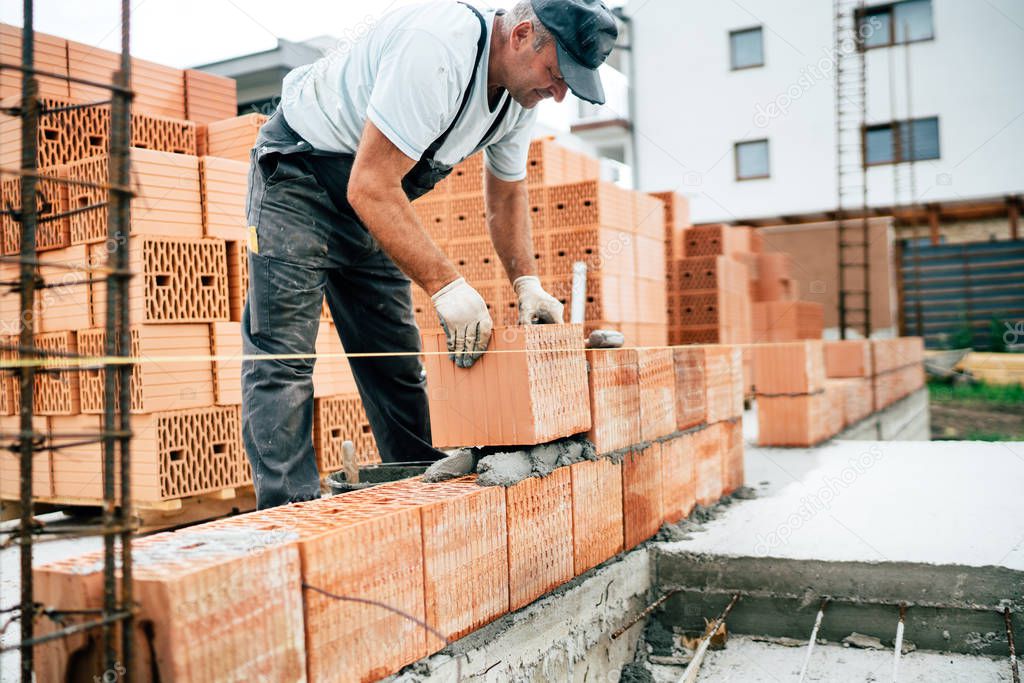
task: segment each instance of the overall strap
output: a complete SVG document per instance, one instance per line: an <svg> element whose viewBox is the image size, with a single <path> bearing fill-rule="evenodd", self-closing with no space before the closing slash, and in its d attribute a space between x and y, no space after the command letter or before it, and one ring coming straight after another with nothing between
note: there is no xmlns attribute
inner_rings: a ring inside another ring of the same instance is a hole
<svg viewBox="0 0 1024 683"><path fill-rule="evenodd" d="M449 126L437 139L432 142L424 152L421 160L431 161L444 143L459 120L468 103L485 47L487 34L485 21L483 15L474 7L464 2L460 2L472 11L479 20L480 28L480 36L477 43L476 57L470 78L457 113Z"/></svg>

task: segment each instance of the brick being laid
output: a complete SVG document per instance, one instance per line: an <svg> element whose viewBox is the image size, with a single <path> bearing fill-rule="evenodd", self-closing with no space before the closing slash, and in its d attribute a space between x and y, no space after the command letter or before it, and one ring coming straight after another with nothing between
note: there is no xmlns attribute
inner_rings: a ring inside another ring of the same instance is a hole
<svg viewBox="0 0 1024 683"><path fill-rule="evenodd" d="M628 550L654 535L660 527L664 517L662 495L662 444L655 442L644 447L631 450L624 456L622 464L622 484L624 548Z"/></svg>
<svg viewBox="0 0 1024 683"><path fill-rule="evenodd" d="M445 335L425 333L423 339L433 442L436 447L471 445L532 445L587 431L591 428L589 403L580 399L588 393L582 328L579 324L495 327L488 348L498 353L486 353L470 369L458 368L447 356Z"/></svg>
<svg viewBox="0 0 1024 683"><path fill-rule="evenodd" d="M379 451L360 397L357 392L339 395L322 397L314 399L314 421L313 438L319 472L323 475L342 469L343 463L342 445L345 440L352 441L359 464L369 464L380 461Z"/></svg>
<svg viewBox="0 0 1024 683"><path fill-rule="evenodd" d="M676 430L675 399L676 375L673 349L663 348L637 348L640 391L640 422L641 440L646 441L655 439L668 435Z"/></svg>
<svg viewBox="0 0 1024 683"><path fill-rule="evenodd" d="M132 356L142 360L132 367L130 385L131 411L136 414L212 406L215 402L213 366L210 359L211 339L210 328L204 324L143 325L131 325L129 332ZM104 412L105 370L97 365L81 372L81 409L82 413L99 415ZM106 328L90 328L78 331L78 348L80 353L91 358L106 357ZM175 359L165 361L160 358Z"/></svg>
<svg viewBox="0 0 1024 683"><path fill-rule="evenodd" d="M132 552L134 597L139 607L134 624L138 644L133 669L124 673L129 680L250 680L302 681L306 679L302 581L299 553L290 533L272 537L259 530L227 529L184 530L134 539ZM103 560L101 552L95 552L35 567L32 572L37 597L47 605L66 610L94 610L103 607ZM65 680L73 671L101 671L105 668L96 629L38 645L36 664L39 680ZM45 634L59 627L48 619L39 620L39 632ZM73 624L91 617L71 615L67 621Z"/></svg>
<svg viewBox="0 0 1024 683"><path fill-rule="evenodd" d="M676 347L672 350L674 362L676 430L682 430L702 424L706 421L707 411L705 368L705 350L701 347Z"/></svg>
<svg viewBox="0 0 1024 683"><path fill-rule="evenodd" d="M692 433L681 435L661 443L661 479L663 510L663 518L665 522L674 523L689 515L696 503L696 452Z"/></svg>
<svg viewBox="0 0 1024 683"><path fill-rule="evenodd" d="M818 392L824 388L825 376L824 350L822 341L806 340L807 341L761 344L754 345L754 384L759 395L806 394Z"/></svg>
<svg viewBox="0 0 1024 683"><path fill-rule="evenodd" d="M570 469L562 467L544 478L528 478L506 489L506 501L508 542L509 608L515 611L572 578L574 574L574 555L572 525L572 487Z"/></svg>
<svg viewBox="0 0 1024 683"><path fill-rule="evenodd" d="M574 573L579 575L622 551L624 539L623 530L622 465L606 458L593 461L583 461L570 466L572 493L572 525Z"/></svg>
<svg viewBox="0 0 1024 683"><path fill-rule="evenodd" d="M586 352L589 369L588 381L592 427L587 436L594 444L598 453L606 453L624 448L641 441L639 368L636 349L591 349Z"/></svg>
<svg viewBox="0 0 1024 683"><path fill-rule="evenodd" d="M141 323L159 323L212 322L230 319L224 241L212 238L198 239L140 236L131 241L128 249L129 267L134 276L129 283L130 320ZM89 245L91 262L104 267L108 262L109 252L104 243ZM93 296L93 319L98 326L105 323L106 296Z"/></svg>

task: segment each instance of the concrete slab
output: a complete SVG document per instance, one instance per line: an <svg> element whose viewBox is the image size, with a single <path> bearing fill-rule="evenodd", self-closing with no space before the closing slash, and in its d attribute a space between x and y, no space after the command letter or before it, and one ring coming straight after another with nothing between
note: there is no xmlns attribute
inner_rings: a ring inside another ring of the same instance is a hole
<svg viewBox="0 0 1024 683"><path fill-rule="evenodd" d="M758 641L746 636L730 636L725 649L708 652L696 681L700 682L739 681L746 683L765 683L797 679L804 660L806 649ZM914 651L903 655L899 668L899 680L903 683L932 683L936 681L971 683L1011 681L1009 659L957 654ZM807 670L807 681L846 683L853 681L880 681L892 679L894 657L891 649L879 651L853 649L834 644L817 644ZM680 679L681 667L655 666L653 672L656 683L676 682Z"/></svg>
<svg viewBox="0 0 1024 683"><path fill-rule="evenodd" d="M669 549L703 554L844 561L905 562L975 566L995 566L1024 571L1024 496L1020 495L1024 474L1024 442L900 442L839 440L811 449L762 448L747 444L745 457L747 485L758 491L757 499L738 501L689 540L664 545Z"/></svg>

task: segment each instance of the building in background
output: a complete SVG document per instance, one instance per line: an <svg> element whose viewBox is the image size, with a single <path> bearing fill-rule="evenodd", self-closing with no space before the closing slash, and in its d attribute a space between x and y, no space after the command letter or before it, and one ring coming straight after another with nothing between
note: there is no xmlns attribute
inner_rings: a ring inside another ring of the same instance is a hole
<svg viewBox="0 0 1024 683"><path fill-rule="evenodd" d="M630 24L632 105L626 124L632 123L635 148L631 156L639 189L674 189L690 196L693 221L767 225L832 219L836 204L835 95L832 1L763 0L727 3L708 0L631 0L624 10ZM1016 236L1024 184L1024 92L1017 86L1024 60L1024 5L1011 2L964 3L959 0L905 0L893 3L868 3L861 16L867 95L867 119L863 137L868 167L869 206L873 215L896 214L898 235L914 231L935 241L976 241Z"/></svg>

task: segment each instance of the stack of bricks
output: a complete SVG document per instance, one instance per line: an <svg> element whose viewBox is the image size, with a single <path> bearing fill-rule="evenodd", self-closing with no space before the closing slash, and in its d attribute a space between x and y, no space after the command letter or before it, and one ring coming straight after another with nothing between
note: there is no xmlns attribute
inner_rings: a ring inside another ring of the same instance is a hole
<svg viewBox="0 0 1024 683"><path fill-rule="evenodd" d="M670 323L669 341L673 344L699 343L704 344L726 343L745 344L751 342L751 321L749 271L745 262L747 255L759 252L759 242L756 231L744 226L733 227L715 224L686 228L681 234L682 253L672 262L670 288L667 295Z"/></svg>
<svg viewBox="0 0 1024 683"><path fill-rule="evenodd" d="M236 117L235 81L201 72L175 69L133 58L133 83L130 224L128 234L130 348L124 350L140 360L131 374L133 493L140 506L252 484L241 440L241 313L248 287L245 202L249 154L262 118L257 115ZM38 162L44 179L36 196L41 217L54 217L40 223L36 241L45 289L38 289L34 310L37 346L49 352L106 357L107 287L103 276L112 251L125 236L109 236L107 194L111 116L109 90L43 77ZM322 473L341 468L341 442L352 439L362 462L378 460L375 443L334 327L324 313L316 351L335 356L319 361L314 372L315 426L314 441ZM60 445L68 434L99 434L104 410L104 372L98 363L93 370L55 369L37 374L35 406L39 434ZM35 495L42 501L88 504L102 499L102 460L100 443L82 444L38 455ZM38 64L55 73L109 83L120 61L118 54L36 33ZM20 118L0 116L0 166L10 170L20 166ZM16 378L8 371L0 379L0 424L5 435L16 433L19 402ZM19 329L18 293L0 295L0 329L5 347L15 346ZM11 258L21 253L21 225L7 212L0 221L0 251ZM0 51L3 61L19 61L20 29L0 25ZM20 76L5 70L0 77L0 101L20 99ZM20 180L6 175L0 185L5 210L20 205ZM3 280L17 280L18 264L7 260L0 265ZM16 459L0 452L0 470L16 472ZM17 498L17 490L0 490L0 497ZM207 154L198 156L200 141Z"/></svg>
<svg viewBox="0 0 1024 683"><path fill-rule="evenodd" d="M526 184L534 254L534 267L545 289L565 304L567 320L573 299L572 282L574 262L587 264L584 316L585 332L600 328L621 330L631 344L663 346L667 339L665 295L663 212L661 200L600 181L598 161L558 145L553 139L535 139L530 148ZM426 230L452 261L458 271L482 294L496 325L515 325L518 321L517 300L489 236L483 194L484 158L479 152L456 166L451 175L430 193L412 204ZM427 293L414 289L414 312L422 330L438 328L438 321Z"/></svg>
<svg viewBox="0 0 1024 683"><path fill-rule="evenodd" d="M792 278L792 259L788 254L777 252L760 253L753 265L751 284L753 341L758 342L779 342L821 338L824 325L824 309L821 303L799 300L796 283Z"/></svg>
<svg viewBox="0 0 1024 683"><path fill-rule="evenodd" d="M446 644L530 603L603 562L653 536L663 523L679 521L700 504L711 504L743 483L738 349L721 346L583 351L581 325L498 329L503 353L485 356L470 369L438 376L441 366L429 366L432 408L437 400L460 405L462 425L441 441L498 445L508 438L536 440L590 429L601 456L554 469L548 476L527 478L508 487L480 487L473 475L433 485L415 477L337 496L245 514L139 540L133 547L140 642L149 643L130 676L189 679L210 674L219 679L252 678L254 669L275 679L377 680L443 648ZM34 568L38 599L52 608L90 610L101 605L102 556L94 553ZM98 638L91 632L41 645L36 659L40 681L63 680L73 663L98 661ZM256 653L248 633L280 634ZM406 616L375 606L378 602L400 610L434 629L428 632ZM222 629L223 621L243 614L243 628ZM500 410L488 410L487 392L501 400ZM170 609L173 604L197 605L194 611ZM566 405L558 416L547 415L560 401ZM587 383L592 401L579 401Z"/></svg>
<svg viewBox="0 0 1024 683"><path fill-rule="evenodd" d="M823 441L900 399L918 390L924 385L922 338L908 337L895 339L830 341L810 340L755 345L755 385L758 401L759 444L767 446L811 446Z"/></svg>

